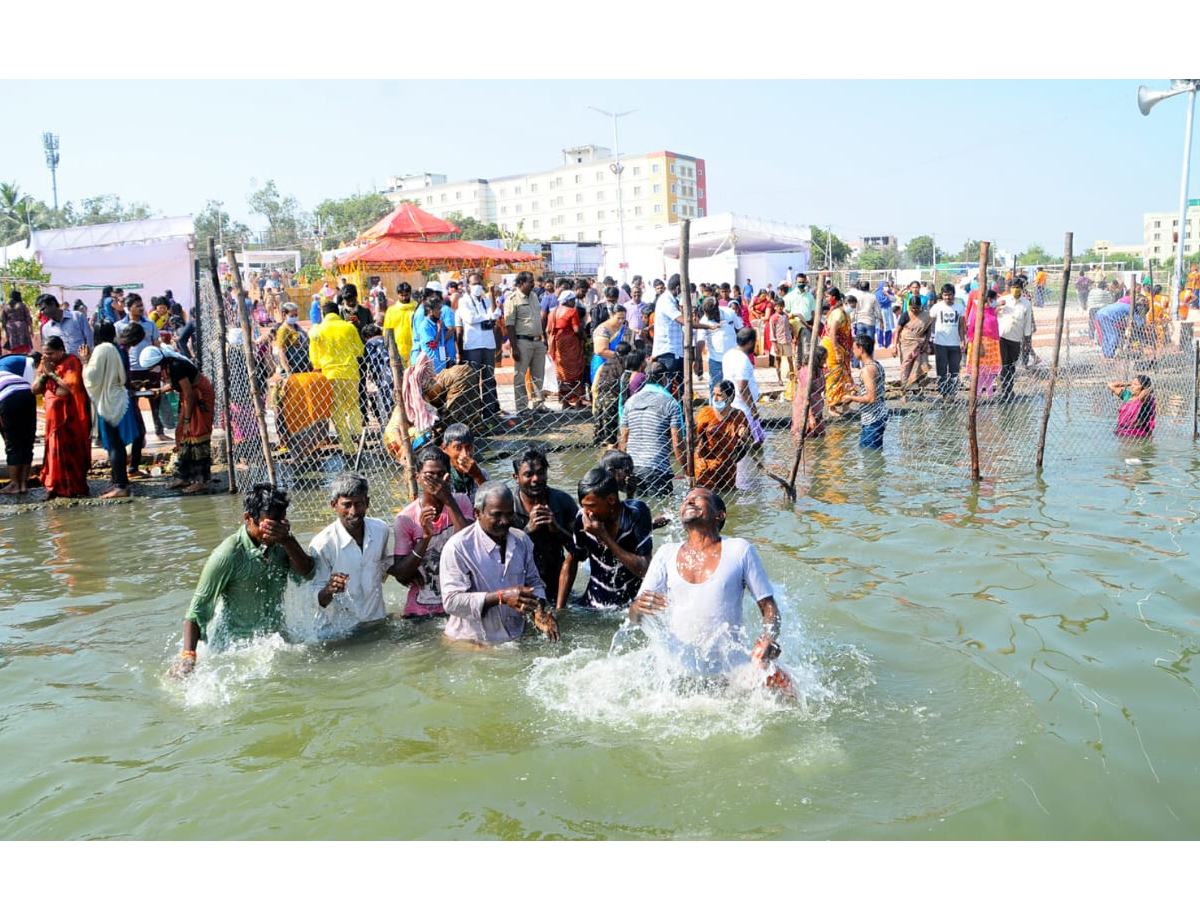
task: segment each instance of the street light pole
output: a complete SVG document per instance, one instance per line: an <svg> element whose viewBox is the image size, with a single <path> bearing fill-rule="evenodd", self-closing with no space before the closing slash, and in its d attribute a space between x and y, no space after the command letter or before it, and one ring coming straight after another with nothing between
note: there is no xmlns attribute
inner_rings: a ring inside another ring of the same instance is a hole
<svg viewBox="0 0 1200 900"><path fill-rule="evenodd" d="M1187 226L1187 199L1194 111L1196 93L1200 85L1200 79L1171 79L1171 90L1155 92L1140 86L1138 93L1138 107L1143 115L1148 115L1153 106L1163 99L1182 93L1189 93L1189 101L1186 125L1180 196L1180 206L1177 247L1175 257L1175 268L1172 287L1172 314L1178 316L1182 290L1185 242Z"/></svg>
<svg viewBox="0 0 1200 900"><path fill-rule="evenodd" d="M616 176L617 184L617 195L620 256L619 266L624 277L624 271L628 268L626 254L621 176L624 168L620 162L618 119L637 111L632 110L616 113L590 106L592 110L612 118L614 131L614 147L615 161L610 167Z"/></svg>

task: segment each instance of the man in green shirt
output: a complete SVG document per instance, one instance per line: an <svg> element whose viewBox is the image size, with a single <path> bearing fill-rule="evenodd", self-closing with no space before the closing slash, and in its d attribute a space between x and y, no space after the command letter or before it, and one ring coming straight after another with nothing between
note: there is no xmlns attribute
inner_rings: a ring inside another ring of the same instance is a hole
<svg viewBox="0 0 1200 900"><path fill-rule="evenodd" d="M315 565L314 561L293 536L286 516L289 500L287 493L268 483L254 485L244 499L244 525L214 550L205 565L184 620L182 656L174 670L176 675L186 675L194 669L198 640L208 640L207 629L220 602L223 607L221 638L236 639L278 631L282 623L282 596L288 578L298 581L310 579Z"/></svg>

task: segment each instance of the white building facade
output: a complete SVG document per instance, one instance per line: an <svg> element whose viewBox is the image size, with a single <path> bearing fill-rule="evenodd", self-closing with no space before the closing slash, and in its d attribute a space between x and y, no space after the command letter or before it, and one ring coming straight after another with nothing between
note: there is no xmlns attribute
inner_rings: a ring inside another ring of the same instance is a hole
<svg viewBox="0 0 1200 900"><path fill-rule="evenodd" d="M1161 262L1174 255L1179 221L1178 210L1170 212L1159 212L1145 213L1143 217L1143 238L1142 255L1145 259ZM1200 252L1200 200L1191 200L1187 209L1187 229L1185 237L1184 256Z"/></svg>
<svg viewBox="0 0 1200 900"><path fill-rule="evenodd" d="M440 217L456 214L488 224L494 223L510 233L522 228L527 239L538 241L617 241L619 222L615 160L609 148L588 145L563 149L563 165L538 173L450 182L442 175L427 173L394 177L382 193L394 202L417 201L423 210ZM642 155L622 155L620 184L626 238L656 227L706 215L708 207L705 160L668 151L655 151Z"/></svg>

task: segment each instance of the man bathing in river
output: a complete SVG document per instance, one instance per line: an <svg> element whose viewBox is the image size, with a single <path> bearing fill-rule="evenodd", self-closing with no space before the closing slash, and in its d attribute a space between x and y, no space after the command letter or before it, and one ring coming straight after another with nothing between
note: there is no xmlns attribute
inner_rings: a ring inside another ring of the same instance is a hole
<svg viewBox="0 0 1200 900"><path fill-rule="evenodd" d="M546 587L535 565L533 541L524 532L515 528L514 498L510 489L500 482L487 482L477 490L474 502L475 522L452 537L443 551L439 576L443 606L450 617L445 630L446 638L486 645L514 640L524 632L526 615L532 614L535 627L554 642L560 637L557 622L546 606Z"/></svg>
<svg viewBox="0 0 1200 900"><path fill-rule="evenodd" d="M248 638L257 634L277 632L282 625L282 596L287 580L310 580L315 564L293 535L287 517L289 496L266 482L254 486L244 499L244 525L214 550L205 565L184 621L182 654L172 673L185 676L194 669L198 641L208 639L207 629L214 616L218 602L222 603L221 638L226 639Z"/></svg>
<svg viewBox="0 0 1200 900"><path fill-rule="evenodd" d="M723 675L736 666L751 661L738 635L743 624L742 593L749 588L763 615L762 635L754 647L754 657L769 660L779 657L780 649L776 641L780 631L780 617L770 582L755 548L743 538L722 538L721 533L726 517L725 504L718 495L705 488L695 488L686 495L679 514L686 533L685 543L668 543L655 553L638 595L629 610L630 621L637 623L645 616L664 615L668 641L676 657L691 673L702 676Z"/></svg>

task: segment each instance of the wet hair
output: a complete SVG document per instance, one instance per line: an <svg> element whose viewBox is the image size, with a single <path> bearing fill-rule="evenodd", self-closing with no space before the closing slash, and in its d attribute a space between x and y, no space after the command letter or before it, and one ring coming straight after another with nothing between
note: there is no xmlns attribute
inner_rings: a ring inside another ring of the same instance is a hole
<svg viewBox="0 0 1200 900"><path fill-rule="evenodd" d="M602 454L599 461L599 467L605 470L611 474L620 471L627 471L632 472L634 465L632 458L628 453L618 450L609 450Z"/></svg>
<svg viewBox="0 0 1200 900"><path fill-rule="evenodd" d="M456 423L446 427L441 442L442 448L455 443L459 443L468 444L473 446L475 442L473 434L471 430L466 424Z"/></svg>
<svg viewBox="0 0 1200 900"><path fill-rule="evenodd" d="M356 471L346 470L337 475L330 484L330 502L335 502L341 497L349 497L354 498L367 496L369 492L369 484L366 478Z"/></svg>
<svg viewBox="0 0 1200 900"><path fill-rule="evenodd" d="M604 497L619 496L619 487L615 478L609 471L601 467L597 467L589 470L578 483L577 488L578 501L582 501L587 495L594 495Z"/></svg>
<svg viewBox="0 0 1200 900"><path fill-rule="evenodd" d="M246 494L243 501L243 510L256 525L264 516L272 519L285 517L290 501L287 492L277 488L271 483L264 482L255 484Z"/></svg>
<svg viewBox="0 0 1200 900"><path fill-rule="evenodd" d="M114 324L105 320L97 326L94 331L94 340L96 344L109 343L114 343L116 334Z"/></svg>
<svg viewBox="0 0 1200 900"><path fill-rule="evenodd" d="M476 513L482 512L485 508L488 501L494 497L502 499L506 498L511 502L513 498L511 489L504 483L500 481L490 480L477 488L473 503L473 508Z"/></svg>
<svg viewBox="0 0 1200 900"><path fill-rule="evenodd" d="M415 461L415 465L418 472L422 469L425 463L431 461L437 462L443 465L447 471L451 471L451 462L449 457L441 448L431 444L427 444L418 453Z"/></svg>
<svg viewBox="0 0 1200 900"><path fill-rule="evenodd" d="M513 468L514 474L518 474L525 464L534 464L539 463L548 469L548 460L544 453L539 449L533 446L528 446L525 450L513 458Z"/></svg>
<svg viewBox="0 0 1200 900"><path fill-rule="evenodd" d="M752 327L744 327L737 332L736 337L736 341L738 346L746 344L755 344L757 341L757 331Z"/></svg>
<svg viewBox="0 0 1200 900"><path fill-rule="evenodd" d="M864 333L856 336L854 340L855 345L859 347L869 355L873 355L875 348L875 339L873 335Z"/></svg>
<svg viewBox="0 0 1200 900"><path fill-rule="evenodd" d="M65 345L61 337L57 335L52 335L43 342L43 349L48 350L60 351L65 352Z"/></svg>
<svg viewBox="0 0 1200 900"><path fill-rule="evenodd" d="M135 322L130 324L122 331L120 342L122 346L131 347L136 346L141 343L145 338L145 328L139 323Z"/></svg>

